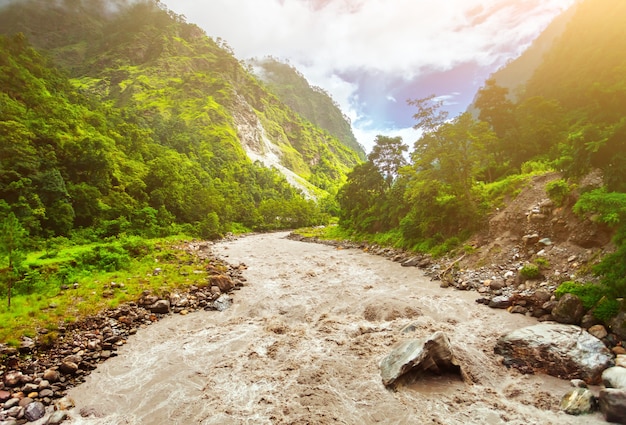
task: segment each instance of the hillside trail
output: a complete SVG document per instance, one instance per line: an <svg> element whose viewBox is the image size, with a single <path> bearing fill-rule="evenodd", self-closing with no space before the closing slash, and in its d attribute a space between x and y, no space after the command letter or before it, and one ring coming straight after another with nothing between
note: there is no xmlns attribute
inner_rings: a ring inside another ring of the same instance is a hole
<svg viewBox="0 0 626 425"><path fill-rule="evenodd" d="M558 411L558 401L569 390L569 382L545 376L527 376L505 368L492 350L498 337L507 331L534 324L534 319L476 305L476 293L440 289L438 283L429 281L418 268L405 268L386 259L361 252L287 240L285 232L250 236L217 244L213 252L233 264L246 263L247 285L234 294L234 306L223 312L200 311L186 316L174 315L134 334L115 356L99 366L84 383L69 392L76 403L71 424L488 424L604 424L599 414L575 418ZM454 376L431 377L390 390L381 383L379 362L399 340L429 336L436 330L447 334L468 378L466 382ZM100 416L83 418L79 414L80 409ZM400 330L412 324L415 331L404 333Z"/></svg>

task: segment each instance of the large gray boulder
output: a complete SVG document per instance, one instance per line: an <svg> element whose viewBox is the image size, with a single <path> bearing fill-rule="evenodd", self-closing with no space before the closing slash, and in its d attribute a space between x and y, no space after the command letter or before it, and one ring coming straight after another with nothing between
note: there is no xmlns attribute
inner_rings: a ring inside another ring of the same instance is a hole
<svg viewBox="0 0 626 425"><path fill-rule="evenodd" d="M602 342L577 326L545 322L540 324L516 330L500 338L496 344L495 353L504 356L503 363L508 366L514 367L525 373L543 373L565 379L581 379L590 384L600 384L602 372L613 364L612 354Z"/></svg>
<svg viewBox="0 0 626 425"><path fill-rule="evenodd" d="M449 340L443 332L437 332L428 338L407 340L400 343L382 360L380 365L382 381L385 386L391 386L401 377L409 372L417 374L426 372L438 374L448 371L456 373L461 373L461 368L454 356L452 350Z"/></svg>
<svg viewBox="0 0 626 425"><path fill-rule="evenodd" d="M600 410L603 414L606 420L613 423L626 424L626 390L615 389L611 388L601 389L599 396L599 404Z"/></svg>

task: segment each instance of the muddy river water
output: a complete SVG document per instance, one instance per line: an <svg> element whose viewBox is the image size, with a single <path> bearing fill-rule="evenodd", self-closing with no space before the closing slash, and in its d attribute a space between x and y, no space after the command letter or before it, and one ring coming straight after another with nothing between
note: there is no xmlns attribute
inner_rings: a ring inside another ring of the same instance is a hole
<svg viewBox="0 0 626 425"><path fill-rule="evenodd" d="M234 293L234 305L224 312L196 312L186 316L174 315L137 332L118 352L117 356L100 365L83 384L70 391L77 405L73 415L72 424L460 424L604 424L599 414L578 418L558 412L558 403L570 383L545 376L526 376L505 368L493 351L496 340L504 332L535 323L534 319L475 304L476 293L439 288L416 268L405 268L384 258L361 252L287 240L284 233L251 236L215 245L214 252L232 264L246 263L247 286ZM381 382L379 362L401 339L431 336L437 330L447 334L468 378L465 382L453 376L432 377L389 391ZM78 410L94 412L94 416L82 418ZM413 325L413 332L401 332L408 325Z"/></svg>

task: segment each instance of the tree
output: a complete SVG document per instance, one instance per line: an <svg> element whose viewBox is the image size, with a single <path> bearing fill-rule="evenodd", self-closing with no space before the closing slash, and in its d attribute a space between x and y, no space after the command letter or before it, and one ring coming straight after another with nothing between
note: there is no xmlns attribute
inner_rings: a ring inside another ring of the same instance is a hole
<svg viewBox="0 0 626 425"><path fill-rule="evenodd" d="M491 78L485 82L485 86L481 88L478 92L475 103L475 107L479 110L478 118L482 121L489 123L498 137L502 139L514 123L513 116L514 105L508 98L508 89L497 85L495 79Z"/></svg>
<svg viewBox="0 0 626 425"><path fill-rule="evenodd" d="M378 134L375 140L375 144L371 152L368 156L368 160L374 164L384 178L388 187L391 187L398 174L399 169L408 164L403 154L408 150L408 146L402 143L402 137L386 137Z"/></svg>
<svg viewBox="0 0 626 425"><path fill-rule="evenodd" d="M0 230L0 259L4 260L6 258L8 261L8 268L6 269L7 281L7 289L8 307L10 310L11 304L11 295L13 283L19 272L20 266L24 258L24 254L21 250L25 242L26 232L19 222L14 213L10 212L5 219Z"/></svg>

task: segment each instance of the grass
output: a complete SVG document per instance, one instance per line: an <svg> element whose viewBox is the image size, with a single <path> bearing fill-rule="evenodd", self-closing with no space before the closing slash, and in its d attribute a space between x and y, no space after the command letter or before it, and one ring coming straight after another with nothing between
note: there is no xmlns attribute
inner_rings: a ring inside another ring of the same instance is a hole
<svg viewBox="0 0 626 425"><path fill-rule="evenodd" d="M194 285L203 286L207 284L206 264L202 264L196 257L176 247L182 243L183 237L162 240L143 241L152 248L132 258L126 267L114 271L99 270L97 264L80 264L81 258L98 247L103 250L107 247L124 245L124 241L114 241L107 244L93 244L60 248L52 259L44 252L33 252L28 255L27 263L31 270L37 270L41 274L36 284L28 290L22 289L20 294L17 286L11 301L11 309L7 307L6 298L0 299L0 343L17 344L22 336L34 337L43 334L42 330L47 330L46 338L52 338L59 326L139 298L143 291L147 290L158 295L162 295ZM153 273L156 267L161 269L161 273Z"/></svg>

